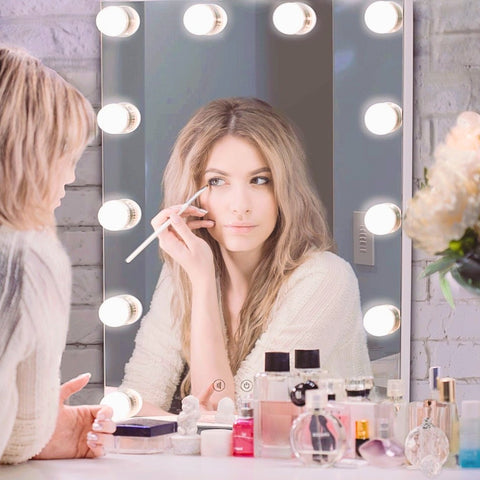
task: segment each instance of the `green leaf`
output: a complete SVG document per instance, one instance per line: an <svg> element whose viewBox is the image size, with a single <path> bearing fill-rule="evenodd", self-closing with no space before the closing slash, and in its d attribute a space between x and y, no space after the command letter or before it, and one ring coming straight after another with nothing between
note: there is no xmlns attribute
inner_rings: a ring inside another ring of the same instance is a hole
<svg viewBox="0 0 480 480"><path fill-rule="evenodd" d="M439 273L439 281L442 292L445 298L449 304L454 310L455 306L450 286L445 276L447 272L446 271Z"/></svg>
<svg viewBox="0 0 480 480"><path fill-rule="evenodd" d="M438 260L430 264L423 270L422 275L424 277L431 275L436 272L445 271L444 275L455 263L458 258L458 255L447 255L442 257Z"/></svg>

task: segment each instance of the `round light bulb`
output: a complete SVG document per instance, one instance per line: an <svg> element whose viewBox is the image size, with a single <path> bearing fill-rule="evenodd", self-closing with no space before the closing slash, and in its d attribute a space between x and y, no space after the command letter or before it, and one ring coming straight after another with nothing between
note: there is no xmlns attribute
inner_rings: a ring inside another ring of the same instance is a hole
<svg viewBox="0 0 480 480"><path fill-rule="evenodd" d="M128 37L138 30L140 23L140 19L136 10L128 6L108 6L99 11L96 17L96 23L97 27L104 35L114 37Z"/></svg>
<svg viewBox="0 0 480 480"><path fill-rule="evenodd" d="M395 232L401 226L401 210L397 205L390 203L384 203L380 204L377 204L369 208L365 214L364 221L365 227L372 233L376 235L384 235Z"/></svg>
<svg viewBox="0 0 480 480"><path fill-rule="evenodd" d="M368 130L374 134L379 135L385 135L393 132L399 128L402 124L402 109L397 105L390 102L385 102L381 103L377 103L370 106L366 111L364 117L364 121Z"/></svg>
<svg viewBox="0 0 480 480"><path fill-rule="evenodd" d="M118 200L113 200L105 202L99 210L98 213L98 218L99 222L106 230L115 231L126 230L132 228L138 224L141 218L141 208L136 202L130 199L122 199Z"/></svg>
<svg viewBox="0 0 480 480"><path fill-rule="evenodd" d="M189 32L195 35L214 35L220 33L225 27L227 23L227 16L225 10L219 6L214 4L197 4L188 8L185 12L183 19L184 26Z"/></svg>
<svg viewBox="0 0 480 480"><path fill-rule="evenodd" d="M308 5L298 2L288 2L280 5L274 10L273 17L273 24L277 30L286 35L302 35L311 31L314 27L316 23L316 15L313 9Z"/></svg>
<svg viewBox="0 0 480 480"><path fill-rule="evenodd" d="M366 312L363 318L363 324L366 331L373 336L385 336L394 333L400 326L400 311L394 305L379 305L371 308Z"/></svg>
<svg viewBox="0 0 480 480"><path fill-rule="evenodd" d="M369 5L365 12L364 17L365 22L368 28L375 33L384 34L392 33L397 31L402 27L403 19L403 12L401 6L392 1L376 1Z"/></svg>
<svg viewBox="0 0 480 480"><path fill-rule="evenodd" d="M112 421L116 422L129 418L137 414L141 410L143 402L141 395L136 391L132 389L119 389L104 396L100 402L101 405L107 405L111 407L113 411Z"/></svg>
<svg viewBox="0 0 480 480"><path fill-rule="evenodd" d="M97 113L97 122L99 126L104 132L112 134L123 134L132 132L140 125L141 117L139 110L134 105L127 103L115 103L106 105Z"/></svg>
<svg viewBox="0 0 480 480"><path fill-rule="evenodd" d="M106 325L112 327L119 327L131 324L137 321L142 316L142 304L137 298L131 295L118 295L109 298L103 302L99 308L99 319Z"/></svg>

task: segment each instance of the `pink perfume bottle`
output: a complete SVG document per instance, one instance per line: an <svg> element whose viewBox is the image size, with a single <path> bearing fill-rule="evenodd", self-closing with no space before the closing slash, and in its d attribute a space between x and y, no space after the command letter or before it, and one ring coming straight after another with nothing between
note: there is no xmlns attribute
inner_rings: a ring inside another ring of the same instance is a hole
<svg viewBox="0 0 480 480"><path fill-rule="evenodd" d="M244 401L240 409L240 414L233 424L232 431L233 456L239 456L250 457L254 455L254 435L253 410L250 401Z"/></svg>

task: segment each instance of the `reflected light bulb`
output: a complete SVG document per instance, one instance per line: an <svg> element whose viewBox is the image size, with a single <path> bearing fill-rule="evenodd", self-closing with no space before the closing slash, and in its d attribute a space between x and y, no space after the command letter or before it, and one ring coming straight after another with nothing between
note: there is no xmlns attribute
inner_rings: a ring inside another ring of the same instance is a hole
<svg viewBox="0 0 480 480"><path fill-rule="evenodd" d="M225 27L227 23L227 16L225 10L219 6L214 4L197 4L188 8L185 12L183 19L184 26L189 32L195 35L214 35L220 33Z"/></svg>
<svg viewBox="0 0 480 480"><path fill-rule="evenodd" d="M140 19L138 13L132 7L126 6L108 6L99 11L96 17L96 23L97 27L104 35L114 37L128 37L138 30L140 23Z"/></svg>
<svg viewBox="0 0 480 480"><path fill-rule="evenodd" d="M365 12L364 19L367 26L371 31L381 34L386 34L396 32L402 27L403 19L403 12L401 6L392 1L376 1L369 5Z"/></svg>
<svg viewBox="0 0 480 480"><path fill-rule="evenodd" d="M141 117L139 110L134 105L127 103L115 103L106 105L97 113L97 122L99 126L104 132L112 134L125 134L133 131L140 125Z"/></svg>
<svg viewBox="0 0 480 480"><path fill-rule="evenodd" d="M107 405L111 407L113 411L112 421L117 422L129 418L137 414L141 410L143 403L141 395L136 390L124 388L126 389L119 389L104 396L100 402L101 405Z"/></svg>
<svg viewBox="0 0 480 480"><path fill-rule="evenodd" d="M400 326L400 311L394 305L379 305L371 308L366 312L363 318L363 324L366 331L373 336L385 336L394 333Z"/></svg>
<svg viewBox="0 0 480 480"><path fill-rule="evenodd" d="M314 27L316 23L316 15L313 9L308 5L298 2L288 2L280 5L274 10L273 17L273 24L277 30L286 35L302 35L311 31Z"/></svg>
<svg viewBox="0 0 480 480"><path fill-rule="evenodd" d="M100 224L107 230L114 231L126 230L132 228L138 224L141 218L141 208L136 202L130 199L120 199L105 202L99 210L98 213L98 219Z"/></svg>
<svg viewBox="0 0 480 480"><path fill-rule="evenodd" d="M118 295L109 298L102 303L98 312L100 320L106 325L112 327L119 327L131 324L137 321L142 316L142 304L137 298L131 295Z"/></svg>
<svg viewBox="0 0 480 480"><path fill-rule="evenodd" d="M372 233L376 235L384 235L395 232L401 226L401 210L397 205L390 203L384 203L380 204L377 204L369 208L365 214L364 221L365 227Z"/></svg>
<svg viewBox="0 0 480 480"><path fill-rule="evenodd" d="M366 111L364 117L365 125L370 132L377 135L385 135L393 132L399 128L402 124L402 109L397 105L390 102L384 102L382 103L377 103L370 106Z"/></svg>

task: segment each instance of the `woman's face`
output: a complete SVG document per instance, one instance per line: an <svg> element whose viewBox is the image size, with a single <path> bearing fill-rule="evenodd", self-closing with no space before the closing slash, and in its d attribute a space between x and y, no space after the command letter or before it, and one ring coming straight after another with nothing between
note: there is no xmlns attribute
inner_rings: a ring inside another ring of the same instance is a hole
<svg viewBox="0 0 480 480"><path fill-rule="evenodd" d="M215 221L215 226L208 229L213 238L218 241L222 249L231 252L255 252L260 254L261 248L274 229L277 221L278 209L273 190L272 173L256 148L242 138L229 135L222 138L215 143L207 162L203 179L210 187L201 197L202 208L208 210L207 218Z"/></svg>

